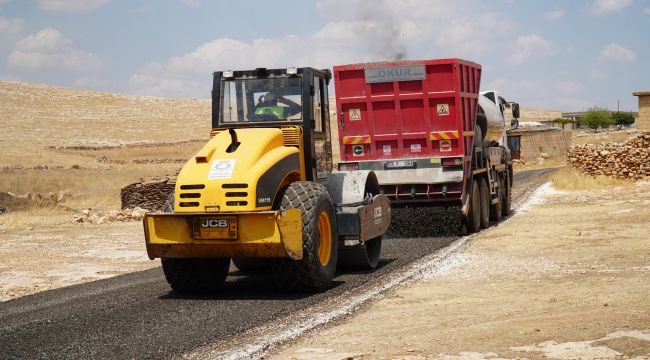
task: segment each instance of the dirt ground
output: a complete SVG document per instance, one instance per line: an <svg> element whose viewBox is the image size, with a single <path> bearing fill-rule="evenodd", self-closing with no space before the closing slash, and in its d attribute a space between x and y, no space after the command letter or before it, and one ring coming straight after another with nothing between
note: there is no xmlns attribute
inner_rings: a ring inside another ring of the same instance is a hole
<svg viewBox="0 0 650 360"><path fill-rule="evenodd" d="M279 350L270 359L492 359L507 358L598 359L650 359L650 239L650 181L606 189L560 192L547 186L545 200L520 211L519 215L474 237L457 263L462 264L445 273L390 292L384 297L351 317L311 333Z"/></svg>
<svg viewBox="0 0 650 360"><path fill-rule="evenodd" d="M23 230L0 232L0 258L4 260L0 264L0 302L38 292L110 277L126 273L144 270L160 265L160 261L150 261L146 255L141 221L95 225L85 225L70 224L43 228L33 227Z"/></svg>

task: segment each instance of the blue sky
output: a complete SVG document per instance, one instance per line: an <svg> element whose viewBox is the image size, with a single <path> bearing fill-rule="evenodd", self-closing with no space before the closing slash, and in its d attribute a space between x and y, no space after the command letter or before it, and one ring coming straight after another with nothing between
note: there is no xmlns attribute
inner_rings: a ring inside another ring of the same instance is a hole
<svg viewBox="0 0 650 360"><path fill-rule="evenodd" d="M330 67L353 62L388 60L403 52L409 59L460 57L483 64L482 89L497 89L509 99L521 102L524 106L576 111L592 106L601 106L616 109L618 99L622 110L637 110L637 101L631 92L650 88L650 0L494 0L490 1L410 0L314 0L236 1L214 0L0 0L0 79L42 83L85 89L176 98L210 98L211 72L216 70L298 66Z"/></svg>

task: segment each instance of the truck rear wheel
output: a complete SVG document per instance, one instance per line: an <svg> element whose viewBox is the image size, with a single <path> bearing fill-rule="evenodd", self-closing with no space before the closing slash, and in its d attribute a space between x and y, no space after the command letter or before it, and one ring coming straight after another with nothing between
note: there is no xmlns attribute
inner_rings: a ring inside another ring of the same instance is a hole
<svg viewBox="0 0 650 360"><path fill-rule="evenodd" d="M336 271L338 252L338 241L335 212L331 199L325 187L315 182L293 182L286 190L281 202L281 209L302 209L302 225L303 257L300 261L288 258L282 259L273 265L273 272L277 276L279 286L300 291L320 291L328 287L331 283Z"/></svg>
<svg viewBox="0 0 650 360"><path fill-rule="evenodd" d="M469 204L469 208L465 220L465 226L468 233L475 233L479 231L481 222L480 217L481 217L480 204L481 203L480 198L479 187L476 178L472 182L471 189L468 200Z"/></svg>
<svg viewBox="0 0 650 360"><path fill-rule="evenodd" d="M504 198L504 178L505 172L504 175L498 175L498 189L497 191L498 203L491 205L490 216L491 220L497 222L501 221L502 217L502 209Z"/></svg>
<svg viewBox="0 0 650 360"><path fill-rule="evenodd" d="M512 195L511 180L510 172L506 171L504 174L504 199L502 207L502 216L506 216L510 215L511 211Z"/></svg>
<svg viewBox="0 0 650 360"><path fill-rule="evenodd" d="M213 292L221 288L228 274L230 262L230 258L162 258L161 260L164 273L167 281L173 290L183 293L196 293Z"/></svg>
<svg viewBox="0 0 650 360"><path fill-rule="evenodd" d="M486 179L481 177L480 182L480 210L481 216L480 218L481 228L488 228L490 224L489 222L490 216L490 193L489 188Z"/></svg>
<svg viewBox="0 0 650 360"><path fill-rule="evenodd" d="M351 270L371 270L376 268L379 264L382 241L382 235L358 245L339 248L339 252L338 267Z"/></svg>

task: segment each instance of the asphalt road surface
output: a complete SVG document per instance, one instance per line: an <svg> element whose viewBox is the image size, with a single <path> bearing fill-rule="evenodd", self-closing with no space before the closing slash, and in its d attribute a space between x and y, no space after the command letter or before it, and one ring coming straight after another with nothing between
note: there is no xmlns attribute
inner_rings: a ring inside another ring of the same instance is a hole
<svg viewBox="0 0 650 360"><path fill-rule="evenodd" d="M280 291L272 285L272 278L264 274L249 275L232 268L224 289L215 296L181 296L171 291L160 268L40 293L0 303L0 359L73 358L100 359L145 358L173 358L203 346L228 339L246 330L311 306L331 297L340 296L376 277L399 269L419 258L446 246L458 238L457 236L435 236L411 238L393 237L384 239L380 267L375 272L361 273L343 273L336 276L332 289L318 294L299 294ZM515 200L536 187L548 169L516 173L513 194ZM425 225L409 224L409 228Z"/></svg>

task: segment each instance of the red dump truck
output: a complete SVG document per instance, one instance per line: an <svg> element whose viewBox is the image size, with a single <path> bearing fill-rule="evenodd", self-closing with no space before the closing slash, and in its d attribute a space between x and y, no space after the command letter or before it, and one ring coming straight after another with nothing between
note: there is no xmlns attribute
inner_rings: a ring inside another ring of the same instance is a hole
<svg viewBox="0 0 650 360"><path fill-rule="evenodd" d="M402 61L334 66L334 77L341 159L339 170L372 170L376 173L382 192L389 197L393 206L461 206L464 227L467 232L476 232L510 212L512 177L512 165L506 139L505 109L511 107L514 119L519 118L519 106L515 103L509 103L495 91L480 93L481 65L460 59L438 59L419 61Z"/></svg>

